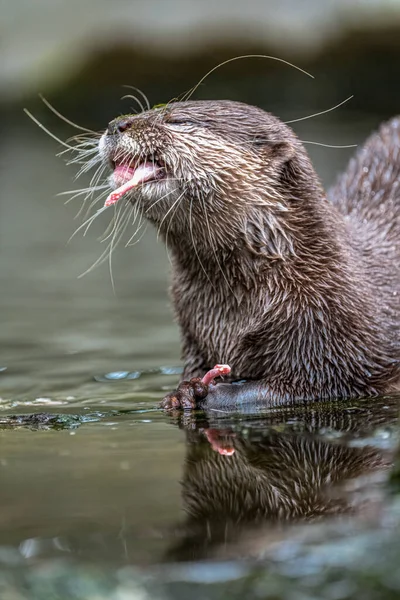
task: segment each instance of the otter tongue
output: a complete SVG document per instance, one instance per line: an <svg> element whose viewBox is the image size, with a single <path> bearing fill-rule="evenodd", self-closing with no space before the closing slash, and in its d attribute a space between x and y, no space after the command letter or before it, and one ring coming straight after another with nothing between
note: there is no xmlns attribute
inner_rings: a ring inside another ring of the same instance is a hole
<svg viewBox="0 0 400 600"><path fill-rule="evenodd" d="M111 193L110 193L105 202L105 207L113 205L126 193L140 184L155 178L160 167L149 162L145 162L145 163L138 165L133 174L132 178Z"/></svg>

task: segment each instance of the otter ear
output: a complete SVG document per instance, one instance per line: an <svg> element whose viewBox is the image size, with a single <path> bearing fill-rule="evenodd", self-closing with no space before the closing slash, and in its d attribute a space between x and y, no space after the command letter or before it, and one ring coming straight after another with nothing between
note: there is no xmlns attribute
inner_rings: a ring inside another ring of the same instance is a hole
<svg viewBox="0 0 400 600"><path fill-rule="evenodd" d="M257 146L262 147L262 151L266 159L283 163L288 161L293 157L295 153L295 149L293 145L289 142L283 141L276 142L272 141L266 141L262 143L257 143Z"/></svg>

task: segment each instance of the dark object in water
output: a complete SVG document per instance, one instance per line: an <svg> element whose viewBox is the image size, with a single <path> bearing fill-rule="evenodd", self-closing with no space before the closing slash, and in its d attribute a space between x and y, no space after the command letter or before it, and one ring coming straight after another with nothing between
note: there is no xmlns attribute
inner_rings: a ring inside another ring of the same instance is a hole
<svg viewBox="0 0 400 600"><path fill-rule="evenodd" d="M55 414L42 412L38 413L15 415L5 415L0 418L0 429L2 428L6 429L10 428L25 427L33 429L68 429L78 427L83 420L77 415Z"/></svg>

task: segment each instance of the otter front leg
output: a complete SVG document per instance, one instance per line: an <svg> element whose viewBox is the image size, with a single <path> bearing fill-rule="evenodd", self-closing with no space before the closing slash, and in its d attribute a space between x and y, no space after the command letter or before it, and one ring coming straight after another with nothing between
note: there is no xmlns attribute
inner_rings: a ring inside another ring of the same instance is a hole
<svg viewBox="0 0 400 600"><path fill-rule="evenodd" d="M166 395L159 406L167 410L172 410L180 408L187 409L193 409L202 404L216 386L215 378L230 374L231 370L228 365L216 365L213 369L209 370L202 378L198 377L194 377L189 380L183 380L175 391Z"/></svg>
<svg viewBox="0 0 400 600"><path fill-rule="evenodd" d="M293 404L293 399L288 392L275 390L267 380L247 381L228 383L217 383L212 380L207 383L207 379L214 371L214 369L207 373L203 379L195 378L189 381L183 381L175 392L165 397L161 406L167 410L172 410L176 408L192 409L198 407L210 410L240 411L244 409L248 410L253 408L268 408Z"/></svg>
<svg viewBox="0 0 400 600"><path fill-rule="evenodd" d="M229 383L215 383L208 386L208 393L203 402L204 407L208 410L213 410L240 411L244 409L248 410L253 408L268 408L283 405L289 403L289 397L276 392L266 380L251 380Z"/></svg>

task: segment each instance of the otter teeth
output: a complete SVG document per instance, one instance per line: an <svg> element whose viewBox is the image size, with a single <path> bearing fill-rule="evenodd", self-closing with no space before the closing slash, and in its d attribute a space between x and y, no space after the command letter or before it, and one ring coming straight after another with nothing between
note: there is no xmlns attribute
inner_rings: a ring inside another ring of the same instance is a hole
<svg viewBox="0 0 400 600"><path fill-rule="evenodd" d="M161 168L155 164L149 162L145 162L137 166L131 179L126 182L115 190L109 194L105 202L104 207L110 206L114 204L126 193L138 185L155 179Z"/></svg>

